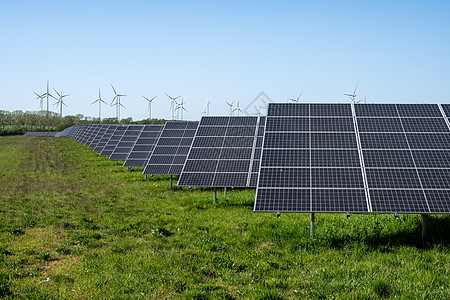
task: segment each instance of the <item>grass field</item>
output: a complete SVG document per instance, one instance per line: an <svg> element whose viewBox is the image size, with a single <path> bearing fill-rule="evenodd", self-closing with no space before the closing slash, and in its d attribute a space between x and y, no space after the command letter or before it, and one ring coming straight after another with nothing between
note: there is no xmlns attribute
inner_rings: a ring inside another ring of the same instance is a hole
<svg viewBox="0 0 450 300"><path fill-rule="evenodd" d="M314 239L309 238L309 214L282 214L279 220L275 214L253 213L254 189L230 190L226 198L219 192L216 206L212 204L212 189L170 189L168 176L145 180L141 169L128 170L100 156L81 144L69 139L43 138L16 136L0 138L0 298L62 299L137 298L164 299L293 299L301 298L324 299L357 298L364 299L393 298L450 299L450 216L431 216L427 228L428 238L421 241L421 215L401 215L397 221L392 215L352 215L349 221L344 214L316 214L316 235Z"/></svg>

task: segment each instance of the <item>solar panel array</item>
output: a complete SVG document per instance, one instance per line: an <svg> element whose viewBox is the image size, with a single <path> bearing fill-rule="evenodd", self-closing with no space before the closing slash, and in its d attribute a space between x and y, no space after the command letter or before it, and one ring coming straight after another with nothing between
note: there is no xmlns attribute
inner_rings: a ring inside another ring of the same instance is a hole
<svg viewBox="0 0 450 300"><path fill-rule="evenodd" d="M288 212L361 212L430 213L439 213L450 212L448 197L450 193L450 126L444 112L450 109L447 105L409 104L364 104L360 105L340 104L269 104L268 115L266 123L263 150L254 210L259 211Z"/></svg>
<svg viewBox="0 0 450 300"><path fill-rule="evenodd" d="M203 117L199 124L190 150L179 179L178 186L226 187L247 187L256 182L256 180L251 181L253 172L253 166L259 158L257 153L259 124L265 119L261 117ZM261 136L259 141L263 142Z"/></svg>
<svg viewBox="0 0 450 300"><path fill-rule="evenodd" d="M178 121L174 122L167 122L164 127L152 153L144 170L143 174L148 175L180 175L188 154L196 131L198 126L199 122Z"/></svg>
<svg viewBox="0 0 450 300"><path fill-rule="evenodd" d="M139 137L136 141L127 158L123 166L124 167L145 167L150 156L164 126L162 125L145 125Z"/></svg>
<svg viewBox="0 0 450 300"><path fill-rule="evenodd" d="M143 129L144 125L129 125L113 151L110 156L110 159L115 161L120 160L126 160L129 154L140 135Z"/></svg>

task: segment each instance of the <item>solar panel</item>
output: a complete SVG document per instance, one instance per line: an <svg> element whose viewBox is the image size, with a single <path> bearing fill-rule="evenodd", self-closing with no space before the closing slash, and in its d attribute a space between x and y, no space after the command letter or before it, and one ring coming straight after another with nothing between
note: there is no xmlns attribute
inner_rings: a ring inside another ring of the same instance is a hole
<svg viewBox="0 0 450 300"><path fill-rule="evenodd" d="M144 126L142 125L129 125L113 151L110 156L110 159L115 161L120 160L126 160L129 154L141 133Z"/></svg>
<svg viewBox="0 0 450 300"><path fill-rule="evenodd" d="M110 125L107 129L103 135L100 139L97 145L94 149L95 152L99 152L101 153L104 147L105 147L111 136L114 132L118 125Z"/></svg>
<svg viewBox="0 0 450 300"><path fill-rule="evenodd" d="M101 124L94 124L96 125L92 126L92 129L89 135L86 139L84 144L89 147L94 138L96 137L98 133L102 126Z"/></svg>
<svg viewBox="0 0 450 300"><path fill-rule="evenodd" d="M129 154L123 166L124 167L145 167L150 156L153 150L155 144L164 126L162 125L145 125Z"/></svg>
<svg viewBox="0 0 450 300"><path fill-rule="evenodd" d="M94 138L92 139L88 146L89 148L94 149L100 141L106 131L109 127L110 125L105 124L100 126L98 131Z"/></svg>
<svg viewBox="0 0 450 300"><path fill-rule="evenodd" d="M276 104L270 103L268 109L267 124L265 130L263 147L254 211L291 212L367 212L368 208L364 187L363 176L358 149L358 142L352 115L352 108L350 104Z"/></svg>
<svg viewBox="0 0 450 300"><path fill-rule="evenodd" d="M192 145L183 168L178 182L178 186L198 186L221 187L239 187L256 186L256 181L260 158L260 150L262 146L262 134L257 133L264 129L265 117L251 117L243 116L241 117L203 117L198 125Z"/></svg>
<svg viewBox="0 0 450 300"><path fill-rule="evenodd" d="M450 111L450 105L416 104L369 104L340 106L324 104L269 104L263 151L254 210L259 211L341 212L414 213L450 213L450 125L447 116ZM350 120L355 124L352 130Z"/></svg>
<svg viewBox="0 0 450 300"><path fill-rule="evenodd" d="M164 127L152 153L142 174L149 175L180 175L185 162L195 134L198 126L199 122L178 121L174 122L167 122Z"/></svg>
<svg viewBox="0 0 450 300"><path fill-rule="evenodd" d="M80 138L79 142L86 144L87 141L90 137L97 126L97 124L88 124L87 126L86 124L85 130L83 132L82 136Z"/></svg>
<svg viewBox="0 0 450 300"><path fill-rule="evenodd" d="M128 127L128 125L118 125L110 137L100 154L101 156L105 156L109 157L112 153L119 142L124 133Z"/></svg>
<svg viewBox="0 0 450 300"><path fill-rule="evenodd" d="M445 109L433 104L389 104L391 105L377 105L377 117L383 118L373 118L373 113L369 113L372 106L360 105L355 105L355 109L360 136L365 171L372 212L420 213L441 212L446 209L440 196L446 194L446 190L450 190L450 157L447 151L450 147L450 134L448 124L442 113ZM378 133L374 128L381 128Z"/></svg>

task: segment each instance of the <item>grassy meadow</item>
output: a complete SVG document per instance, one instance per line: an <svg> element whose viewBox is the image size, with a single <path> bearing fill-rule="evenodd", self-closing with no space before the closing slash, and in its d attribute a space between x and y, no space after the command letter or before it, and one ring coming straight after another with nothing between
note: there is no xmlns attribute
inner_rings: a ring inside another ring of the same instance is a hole
<svg viewBox="0 0 450 300"><path fill-rule="evenodd" d="M0 138L0 298L59 299L337 299L347 298L354 299L400 298L409 299L450 299L450 216L434 215L429 218L426 240L421 240L421 215L401 215L397 221L392 215L352 215L348 221L345 214L316 214L316 236L312 240L309 235L309 214L282 214L279 220L275 214L253 213L254 189L229 190L226 198L218 191L217 205L213 205L213 189L169 188L169 176L156 176L145 180L141 169L126 169L99 155L78 142L68 139L14 136Z"/></svg>

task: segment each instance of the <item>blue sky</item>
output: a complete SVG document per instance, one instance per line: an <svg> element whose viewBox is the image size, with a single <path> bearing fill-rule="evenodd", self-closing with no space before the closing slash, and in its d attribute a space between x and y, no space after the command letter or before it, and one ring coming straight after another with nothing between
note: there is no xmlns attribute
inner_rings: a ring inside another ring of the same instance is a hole
<svg viewBox="0 0 450 300"><path fill-rule="evenodd" d="M153 117L170 118L169 100L164 93L176 96L181 95L186 103L185 119L199 120L207 96L211 100L210 113L217 115L228 114L228 108L225 101L239 101L244 108L263 90L273 101L284 101L303 92L302 101L321 102L350 102L344 93L352 92L358 81L358 98L367 98L368 103L448 103L450 82L450 1L258 1L229 1L222 3L198 1L74 1L3 1L0 5L0 24L1 52L0 77L2 95L0 110L39 110L39 101L35 99L33 92L43 93L48 79L51 87L69 94L64 114L98 115L98 107L90 104L96 99L100 87L104 101L110 103L113 96L111 84L120 92L129 95L121 100L127 109L122 110L122 116L139 120L147 117L147 103L141 96L156 97L152 107ZM102 117L115 117L115 108L103 106Z"/></svg>

